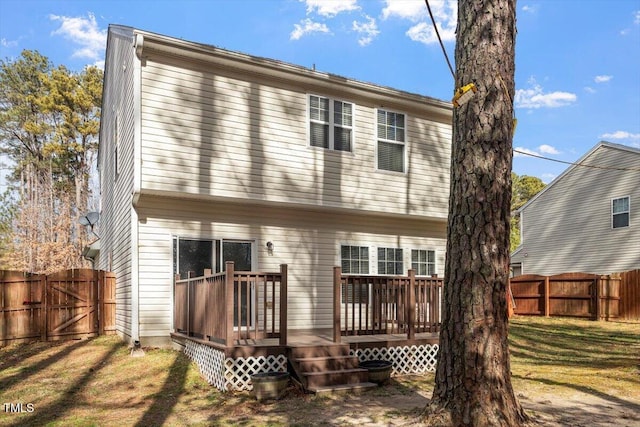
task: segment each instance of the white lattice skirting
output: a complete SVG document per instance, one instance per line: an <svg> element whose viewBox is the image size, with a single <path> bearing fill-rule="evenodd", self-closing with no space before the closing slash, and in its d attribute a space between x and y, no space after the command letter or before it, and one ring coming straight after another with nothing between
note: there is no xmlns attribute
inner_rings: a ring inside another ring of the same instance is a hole
<svg viewBox="0 0 640 427"><path fill-rule="evenodd" d="M400 347L378 348L366 348L355 350L351 350L351 355L356 355L361 362L372 360L382 360L391 361L393 365L392 375L417 374L435 371L437 362L436 358L439 346L436 344L425 344Z"/></svg>
<svg viewBox="0 0 640 427"><path fill-rule="evenodd" d="M196 363L201 373L209 384L222 391L235 391L252 390L251 375L263 372L287 372L287 360L284 355L241 358L226 358L224 352L211 347L187 339L183 352Z"/></svg>

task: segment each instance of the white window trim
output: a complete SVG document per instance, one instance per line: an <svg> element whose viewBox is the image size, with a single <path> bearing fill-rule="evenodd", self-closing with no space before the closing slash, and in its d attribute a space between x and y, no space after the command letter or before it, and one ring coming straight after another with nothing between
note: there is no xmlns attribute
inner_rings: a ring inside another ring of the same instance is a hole
<svg viewBox="0 0 640 427"><path fill-rule="evenodd" d="M408 132L408 115L406 112L382 108L376 108L374 112L375 118L374 124L375 150L375 154L374 167L376 172L387 173L396 175L400 174L405 175L408 173L408 147L409 143ZM394 141L396 140L390 140L378 137L378 111L382 111L404 115L404 120L405 124L404 129L404 142ZM383 169L378 169L378 142L381 141L404 146L403 154L404 158L403 161L404 169L402 172Z"/></svg>
<svg viewBox="0 0 640 427"><path fill-rule="evenodd" d="M342 266L342 259L341 252L342 246L349 246L366 247L368 248L369 256L368 263L369 261L369 272L365 274L346 273L342 270L342 274L347 275L374 275L373 270L372 260L374 247L370 245L356 242L340 242L337 244L336 255L336 264L334 265Z"/></svg>
<svg viewBox="0 0 640 427"><path fill-rule="evenodd" d="M407 253L407 248L401 247L402 246L397 247L389 246L375 246L376 260L376 274L383 276L395 276L398 274L380 273L378 270L378 265L379 261L378 252L379 249L387 249L402 250L402 271L399 275L407 275L408 270L407 265L406 259ZM396 262L395 260L392 262Z"/></svg>
<svg viewBox="0 0 640 427"><path fill-rule="evenodd" d="M611 198L610 209L610 214L611 228L612 230L629 228L631 225L631 199L630 195L626 195L628 196L623 196ZM629 207L627 211L623 212L619 212L614 215L617 215L627 213L628 215L628 223L626 226L618 227L614 227L614 218L613 205L615 200L626 199L624 198L628 199L628 203Z"/></svg>
<svg viewBox="0 0 640 427"><path fill-rule="evenodd" d="M356 130L356 104L353 102L348 100L335 98L328 96L320 95L312 93L307 93L306 120L306 135L307 147L312 149L325 150L335 153L345 153L354 154L355 152ZM312 119L311 119L310 115L311 97L315 97L328 99L329 103L329 148L315 146L311 145L311 123L328 124L324 122ZM352 121L352 126L337 125L335 124L334 109L334 101L350 104L352 109L351 113ZM351 150L348 151L335 149L334 133L333 131L334 127L338 127L351 130Z"/></svg>
<svg viewBox="0 0 640 427"><path fill-rule="evenodd" d="M438 269L437 256L438 255L437 250L432 248L430 249L413 247L409 249L409 254L408 267L407 271L413 268L412 253L413 250L430 252L430 251L434 253L434 260L433 264L434 268L434 273L432 274L437 274ZM419 275L416 270L415 275L421 277L430 277L433 276L429 274L423 275ZM428 258L426 264L429 265Z"/></svg>

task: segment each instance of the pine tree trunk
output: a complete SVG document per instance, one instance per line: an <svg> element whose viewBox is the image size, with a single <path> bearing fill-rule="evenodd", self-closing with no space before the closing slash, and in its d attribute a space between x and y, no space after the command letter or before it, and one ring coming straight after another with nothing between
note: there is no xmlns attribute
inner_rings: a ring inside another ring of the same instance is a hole
<svg viewBox="0 0 640 427"><path fill-rule="evenodd" d="M513 113L515 25L515 0L458 0L458 22L456 52L456 88L474 82L478 91L469 102L454 110L454 126L452 152L450 197L443 317L435 385L432 398L424 413L424 421L429 425L477 426L519 426L527 422L527 417L517 400L512 389L507 335L508 325L506 298L510 256L509 251Z"/></svg>

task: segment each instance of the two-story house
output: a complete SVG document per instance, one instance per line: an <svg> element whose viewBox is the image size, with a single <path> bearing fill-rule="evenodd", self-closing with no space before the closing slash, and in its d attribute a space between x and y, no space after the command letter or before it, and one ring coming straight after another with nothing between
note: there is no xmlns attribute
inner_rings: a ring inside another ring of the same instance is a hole
<svg viewBox="0 0 640 427"><path fill-rule="evenodd" d="M607 142L600 142L516 212L521 218L521 245L512 253L511 262L515 275L524 274L552 275L568 272L581 272L599 274L608 274L640 268L640 176L640 149Z"/></svg>
<svg viewBox="0 0 640 427"><path fill-rule="evenodd" d="M145 345L168 344L173 325L174 274L201 273L206 269L220 271L226 261L234 261L237 270L271 271L288 264L288 328L292 330L332 326L332 266L342 266L344 273L394 275L413 269L417 275L443 274L444 266L449 179L452 104L315 70L112 24L108 31L99 154L101 197L101 239L97 266L117 274L117 331L124 339Z"/></svg>

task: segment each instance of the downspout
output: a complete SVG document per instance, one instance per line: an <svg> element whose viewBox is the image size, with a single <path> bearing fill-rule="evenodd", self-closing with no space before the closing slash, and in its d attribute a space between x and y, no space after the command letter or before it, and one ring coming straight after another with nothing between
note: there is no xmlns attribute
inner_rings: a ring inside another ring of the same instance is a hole
<svg viewBox="0 0 640 427"><path fill-rule="evenodd" d="M142 62L143 60L142 54L144 39L142 34L134 34L134 45L135 53L133 73L133 108L134 130L133 153L133 179L131 207L131 304L131 334L132 342L135 348L140 345L140 336L139 259L139 221L137 209L140 196L141 186L141 85Z"/></svg>

